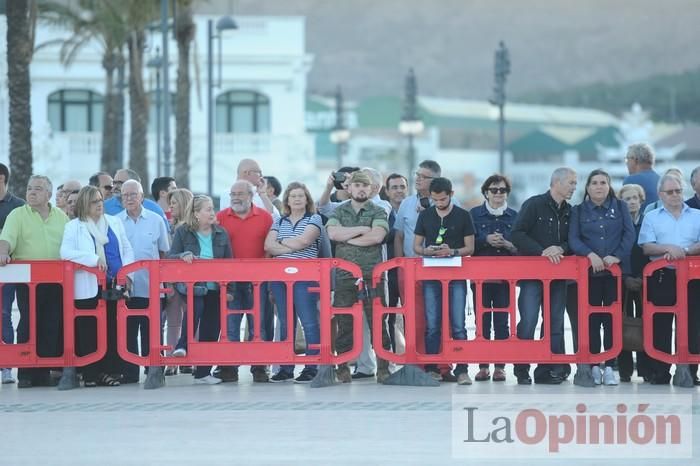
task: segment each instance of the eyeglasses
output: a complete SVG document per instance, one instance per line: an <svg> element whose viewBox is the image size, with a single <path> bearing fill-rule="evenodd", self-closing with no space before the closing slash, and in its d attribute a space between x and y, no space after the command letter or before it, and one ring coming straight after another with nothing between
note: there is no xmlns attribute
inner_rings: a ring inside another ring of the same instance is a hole
<svg viewBox="0 0 700 466"><path fill-rule="evenodd" d="M444 242L444 235L446 234L447 230L447 228L445 227L440 227L438 233L438 235L435 241L435 244L440 245Z"/></svg>
<svg viewBox="0 0 700 466"><path fill-rule="evenodd" d="M261 170L257 170L253 169L254 170L248 170L248 173L252 173L257 174L257 175L262 177L262 173L263 174Z"/></svg>
<svg viewBox="0 0 700 466"><path fill-rule="evenodd" d="M667 190L659 191L667 195L681 195L683 191L682 189L671 189Z"/></svg>
<svg viewBox="0 0 700 466"><path fill-rule="evenodd" d="M104 185L106 186L102 186L101 189L111 191L114 187L115 186L109 185Z"/></svg>
<svg viewBox="0 0 700 466"><path fill-rule="evenodd" d="M139 193L122 193L122 198L127 199L134 199L138 197Z"/></svg>
<svg viewBox="0 0 700 466"><path fill-rule="evenodd" d="M245 197L249 196L249 193L247 192L230 192L229 195L231 198L238 197Z"/></svg>
<svg viewBox="0 0 700 466"><path fill-rule="evenodd" d="M418 172L416 172L415 175L416 179L431 179L435 178L433 176L429 176L422 174Z"/></svg>
<svg viewBox="0 0 700 466"><path fill-rule="evenodd" d="M508 189L504 187L501 187L497 188L488 188L488 191L492 194L504 194L508 192Z"/></svg>
<svg viewBox="0 0 700 466"><path fill-rule="evenodd" d="M46 189L40 186L28 186L27 188L27 192L33 192L31 191L38 192L42 192Z"/></svg>

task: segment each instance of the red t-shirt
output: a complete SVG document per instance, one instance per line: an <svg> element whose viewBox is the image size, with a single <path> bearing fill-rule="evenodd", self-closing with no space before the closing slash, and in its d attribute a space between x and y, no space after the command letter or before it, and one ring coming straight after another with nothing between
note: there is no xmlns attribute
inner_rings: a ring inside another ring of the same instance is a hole
<svg viewBox="0 0 700 466"><path fill-rule="evenodd" d="M239 217L230 207L218 212L216 216L220 226L226 230L230 239L234 258L262 258L265 256L264 247L264 242L267 235L273 222L271 214L266 210L253 205L251 210L245 218Z"/></svg>

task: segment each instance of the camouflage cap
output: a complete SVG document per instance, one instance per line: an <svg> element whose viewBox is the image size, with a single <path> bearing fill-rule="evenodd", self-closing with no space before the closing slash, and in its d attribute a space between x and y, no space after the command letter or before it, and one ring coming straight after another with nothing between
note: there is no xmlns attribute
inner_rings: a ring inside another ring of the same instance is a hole
<svg viewBox="0 0 700 466"><path fill-rule="evenodd" d="M371 185L371 180L369 176L365 173L361 171L356 171L351 174L349 181L349 183L361 183L367 185Z"/></svg>

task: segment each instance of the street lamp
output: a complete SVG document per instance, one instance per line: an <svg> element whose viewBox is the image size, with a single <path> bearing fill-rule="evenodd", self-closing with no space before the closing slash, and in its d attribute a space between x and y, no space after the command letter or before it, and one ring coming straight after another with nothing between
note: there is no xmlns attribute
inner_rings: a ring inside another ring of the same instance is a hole
<svg viewBox="0 0 700 466"><path fill-rule="evenodd" d="M156 74L156 92L155 96L156 114L156 171L157 177L161 177L161 104L163 97L161 94L162 90L160 72L163 65L163 61L160 52L159 48L156 48L156 55L147 62L147 67L155 70Z"/></svg>
<svg viewBox="0 0 700 466"><path fill-rule="evenodd" d="M424 132L424 124L417 114L417 81L413 70L411 67L405 80L405 88L403 108L403 113L398 129L401 134L408 137L408 161L409 167L408 171L409 179L409 186L414 186L414 169L416 165L416 157L414 143L414 137Z"/></svg>
<svg viewBox="0 0 700 466"><path fill-rule="evenodd" d="M337 86L335 94L335 112L336 122L330 134L330 141L336 145L337 167L343 167L343 157L347 150L347 143L350 138L350 132L346 126L344 120L344 102L341 87Z"/></svg>
<svg viewBox="0 0 700 466"><path fill-rule="evenodd" d="M490 103L499 107L499 173L505 174L505 127L504 108L506 100L505 85L507 77L510 72L510 64L509 53L503 41L500 41L499 45L495 53L494 68L494 96L490 99Z"/></svg>
<svg viewBox="0 0 700 466"><path fill-rule="evenodd" d="M220 17L216 24L217 35L214 34L214 27L213 20L208 20L207 66L208 70L207 109L207 191L211 196L213 193L213 136L214 130L213 126L214 118L213 87L221 87L221 55L222 51L221 40L221 31L237 29L238 27L233 18L229 16ZM219 42L218 56L219 64L219 78L217 84L214 83L213 74L213 42L216 37Z"/></svg>

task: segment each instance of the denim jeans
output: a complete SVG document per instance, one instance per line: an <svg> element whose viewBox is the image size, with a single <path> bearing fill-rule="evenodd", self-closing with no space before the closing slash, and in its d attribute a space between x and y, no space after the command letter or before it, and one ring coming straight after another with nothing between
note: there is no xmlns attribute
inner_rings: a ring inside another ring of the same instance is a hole
<svg viewBox="0 0 700 466"><path fill-rule="evenodd" d="M320 343L320 333L318 305L319 297L318 293L309 291L309 287L319 287L317 282L306 281L295 283L293 289L293 298L294 308L292 329L294 329L297 315L303 328L307 346L306 355L318 355L320 350L309 350L307 345ZM271 282L271 289L277 308L277 315L280 331L280 341L285 341L288 335L287 308L287 294L286 285L281 282ZM294 365L281 365L280 370L292 375L294 371ZM317 365L307 365L306 370L316 370ZM294 341L294 330L291 334Z"/></svg>
<svg viewBox="0 0 700 466"><path fill-rule="evenodd" d="M14 344L14 331L11 320L12 306L16 292L16 285L12 284L4 284L2 288L2 341L7 344Z"/></svg>
<svg viewBox="0 0 700 466"><path fill-rule="evenodd" d="M425 346L426 354L438 354L441 342L442 313L442 284L438 281L424 281L423 288L426 331L425 336ZM466 340L467 336L465 324L465 314L467 291L465 280L454 280L449 282L448 288L449 298L449 313L451 337L456 340ZM454 372L458 375L467 371L467 364L458 364ZM426 369L430 371L437 371L437 365L427 365Z"/></svg>
<svg viewBox="0 0 700 466"><path fill-rule="evenodd" d="M518 300L520 319L517 325L517 335L519 339L533 340L539 317L540 307L543 303L543 283L538 280L522 280L520 284L520 292ZM553 354L564 354L564 317L566 302L567 284L565 280L556 280L551 282L550 295L550 325L551 350ZM548 371L562 371L557 365L539 364L534 373L535 378L546 375ZM529 372L529 364L515 364L515 376Z"/></svg>
<svg viewBox="0 0 700 466"><path fill-rule="evenodd" d="M481 295L481 300L483 311L481 326L482 335L485 339L492 340L492 326L495 339L500 340L508 339L510 334L509 325L509 314L506 312L495 312L490 309L501 309L506 310L509 305L509 283L484 283L481 289L477 290L474 284L471 285L474 305L474 309L476 309L478 296ZM505 368L505 363L496 363L494 367L501 368ZM480 364L479 368L488 368L490 364Z"/></svg>

